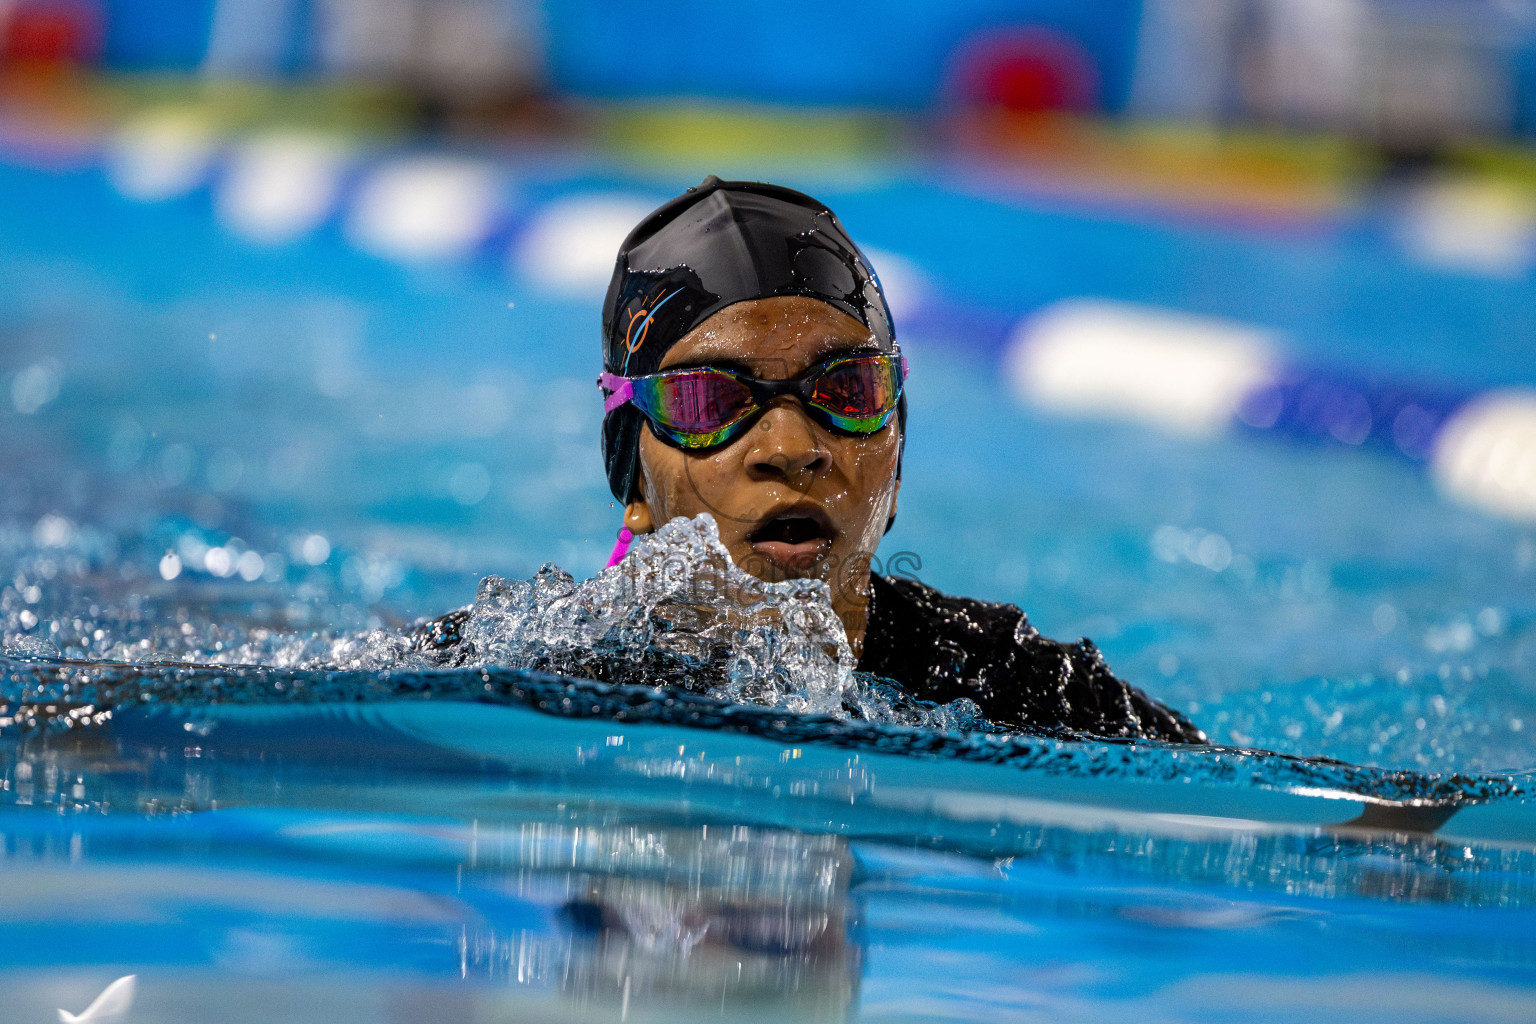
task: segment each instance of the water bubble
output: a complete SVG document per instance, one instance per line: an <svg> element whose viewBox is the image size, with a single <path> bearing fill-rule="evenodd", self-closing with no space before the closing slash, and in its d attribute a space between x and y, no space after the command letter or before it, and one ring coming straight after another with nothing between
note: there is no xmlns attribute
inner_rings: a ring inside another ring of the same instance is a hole
<svg viewBox="0 0 1536 1024"><path fill-rule="evenodd" d="M52 548L61 548L67 546L75 537L75 526L70 520L55 514L47 514L38 520L33 529L33 540L39 547Z"/></svg>
<svg viewBox="0 0 1536 1024"><path fill-rule="evenodd" d="M1412 458L1424 459L1431 450L1435 434L1441 423L1442 416L1413 404L1408 404L1401 409L1394 418L1392 425L1392 434L1394 442L1400 450Z"/></svg>
<svg viewBox="0 0 1536 1024"><path fill-rule="evenodd" d="M210 548L204 558L204 567L206 571L215 576L222 577L230 575L233 571L234 560L230 552L227 548L220 546Z"/></svg>
<svg viewBox="0 0 1536 1024"><path fill-rule="evenodd" d="M166 487L175 487L186 483L192 476L195 466L195 456L188 444L174 443L165 448L161 453L158 466L160 483Z"/></svg>
<svg viewBox="0 0 1536 1024"><path fill-rule="evenodd" d="M1151 538L1150 545L1155 556L1165 562L1176 563L1182 559L1183 539L1184 531L1178 527L1170 524L1163 524L1156 529Z"/></svg>
<svg viewBox="0 0 1536 1024"><path fill-rule="evenodd" d="M307 535L300 543L299 548L300 556L304 562L312 566L317 566L326 562L330 556L331 546L326 537L317 533Z"/></svg>
<svg viewBox="0 0 1536 1024"><path fill-rule="evenodd" d="M1196 560L1202 565L1214 572L1222 572L1232 561L1232 550L1229 542L1221 534L1209 533L1200 540L1196 552Z"/></svg>
<svg viewBox="0 0 1536 1024"><path fill-rule="evenodd" d="M236 571L243 580L253 582L261 578L265 570L265 563L262 555L254 551L247 551L240 555L235 564Z"/></svg>
<svg viewBox="0 0 1536 1024"><path fill-rule="evenodd" d="M126 472L138 464L144 453L148 438L147 431L130 417L121 417L114 426L108 448L108 462L113 470L120 473Z"/></svg>
<svg viewBox="0 0 1536 1024"><path fill-rule="evenodd" d="M16 374L11 383L11 395L13 407L21 415L33 415L56 398L60 392L61 375L58 367L53 362L41 362L24 368Z"/></svg>
<svg viewBox="0 0 1536 1024"><path fill-rule="evenodd" d="M1471 649L1477 643L1477 636L1472 624L1464 619L1459 619L1445 625L1429 627L1425 632L1424 641L1426 648L1435 653L1456 652L1464 652Z"/></svg>
<svg viewBox="0 0 1536 1024"><path fill-rule="evenodd" d="M393 559L375 553L365 556L354 556L347 558L341 568L341 580L348 589L356 591L369 604L381 599L386 592L400 583L405 577L405 568Z"/></svg>
<svg viewBox="0 0 1536 1024"><path fill-rule="evenodd" d="M1362 395L1347 389L1341 389L1329 395L1319 413L1329 434L1341 442L1353 446L1362 444L1371 434L1372 418L1369 403Z"/></svg>
<svg viewBox="0 0 1536 1024"><path fill-rule="evenodd" d="M473 506L485 499L491 488L491 478L484 466L478 463L465 463L457 466L453 471L448 482L448 490L454 501L463 506Z"/></svg>
<svg viewBox="0 0 1536 1024"><path fill-rule="evenodd" d="M199 536L191 531L182 535L177 541L176 550L181 564L188 566L203 566L205 559L210 546Z"/></svg>
<svg viewBox="0 0 1536 1024"><path fill-rule="evenodd" d="M1154 531L1149 542L1153 554L1160 560L1171 563L1187 561L1219 573L1227 569L1234 562L1234 554L1230 542L1221 534L1198 528L1184 529L1171 524L1163 524ZM1246 569L1251 573L1251 562Z"/></svg>
<svg viewBox="0 0 1536 1024"><path fill-rule="evenodd" d="M243 461L238 454L226 448L218 450L209 460L206 469L206 476L210 487L216 492L225 493L231 491L240 483L244 470Z"/></svg>
<svg viewBox="0 0 1536 1024"><path fill-rule="evenodd" d="M269 583L275 583L284 579L287 569L287 565L283 555L277 552L269 552L263 558L263 568L262 579Z"/></svg>

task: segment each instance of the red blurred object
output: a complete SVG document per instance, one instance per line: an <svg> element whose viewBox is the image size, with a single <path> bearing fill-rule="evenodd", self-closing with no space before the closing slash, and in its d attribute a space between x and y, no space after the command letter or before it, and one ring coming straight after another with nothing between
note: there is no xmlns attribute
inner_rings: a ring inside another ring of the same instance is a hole
<svg viewBox="0 0 1536 1024"><path fill-rule="evenodd" d="M1091 57L1080 43L1065 34L1044 28L1024 27L989 32L964 43L955 54L952 79L959 99L964 105L1024 114L1089 111L1095 107L1098 75Z"/></svg>
<svg viewBox="0 0 1536 1024"><path fill-rule="evenodd" d="M82 0L24 0L0 18L0 61L7 65L44 66L80 65L91 62L101 53L103 38L103 18L99 4Z"/></svg>

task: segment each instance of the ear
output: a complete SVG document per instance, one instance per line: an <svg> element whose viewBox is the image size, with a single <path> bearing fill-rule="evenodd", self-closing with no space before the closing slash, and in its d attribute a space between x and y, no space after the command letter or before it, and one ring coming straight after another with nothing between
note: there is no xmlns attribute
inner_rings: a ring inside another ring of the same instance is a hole
<svg viewBox="0 0 1536 1024"><path fill-rule="evenodd" d="M643 498L638 498L625 507L624 524L634 535L647 534L654 531L656 523L648 502Z"/></svg>

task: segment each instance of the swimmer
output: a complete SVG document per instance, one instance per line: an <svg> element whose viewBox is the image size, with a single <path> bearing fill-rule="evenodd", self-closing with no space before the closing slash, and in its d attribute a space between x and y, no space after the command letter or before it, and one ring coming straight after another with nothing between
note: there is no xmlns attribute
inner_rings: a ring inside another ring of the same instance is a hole
<svg viewBox="0 0 1536 1024"><path fill-rule="evenodd" d="M907 371L883 291L867 259L827 207L803 193L764 183L722 181L712 176L647 216L623 242L603 310L604 366L598 382L606 402L601 447L612 492L624 508L624 532L611 564L622 555L628 537L650 532L674 518L710 514L735 565L766 582L810 577L825 581L860 670L897 682L911 697L942 704L969 697L991 721L1008 728L1203 744L1206 736L1186 718L1113 675L1090 640L1065 645L1041 636L1016 606L946 595L917 581L870 571L875 550L896 517L907 416L904 388ZM443 650L456 643L459 621L450 615L431 624L422 647Z"/></svg>
<svg viewBox="0 0 1536 1024"><path fill-rule="evenodd" d="M871 573L871 557L896 515L906 423L905 368L883 292L870 264L828 208L802 193L766 184L709 179L647 216L621 246L603 312L605 420L602 437L608 478L630 534L643 534L676 517L710 512L736 565L768 582L801 576L826 580L861 670L896 681L913 697L941 703L968 696L996 723L1023 729L1064 729L1103 735L1202 743L1206 737L1183 716L1114 676L1089 640L1066 645L1041 637L1018 607L945 595L917 581Z"/></svg>

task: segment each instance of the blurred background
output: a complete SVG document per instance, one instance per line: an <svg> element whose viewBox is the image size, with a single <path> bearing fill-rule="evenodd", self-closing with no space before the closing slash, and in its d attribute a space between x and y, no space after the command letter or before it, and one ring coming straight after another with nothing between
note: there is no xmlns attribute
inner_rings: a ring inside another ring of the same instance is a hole
<svg viewBox="0 0 1536 1024"><path fill-rule="evenodd" d="M1218 740L1409 766L1530 767L1523 728L1536 717L1536 403L1536 2L1507 0L996 0L626 5L568 0L0 0L0 548L17 573L0 594L4 631L98 657L201 606L212 616L302 630L398 624L469 602L480 575L526 576L550 559L582 577L601 567L619 523L597 457L599 307L618 242L646 211L709 174L787 183L830 203L881 273L912 368L912 422L899 520L880 554L912 553L919 577L943 589L1021 604L1048 635L1094 637L1119 673L1183 708Z"/></svg>

